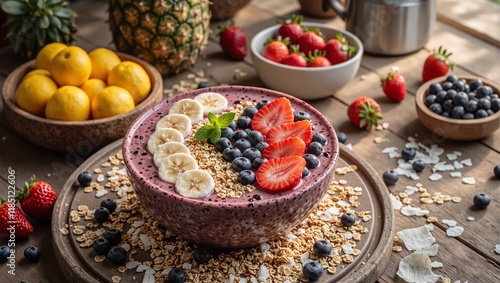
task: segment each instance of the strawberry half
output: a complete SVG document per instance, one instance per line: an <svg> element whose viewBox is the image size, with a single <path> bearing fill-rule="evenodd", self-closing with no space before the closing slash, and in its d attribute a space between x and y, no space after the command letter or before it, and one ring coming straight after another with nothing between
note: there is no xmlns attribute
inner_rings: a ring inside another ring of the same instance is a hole
<svg viewBox="0 0 500 283"><path fill-rule="evenodd" d="M46 220L50 220L52 214L53 208L57 199L57 195L51 185L46 182L38 181L34 176L30 181L25 183L24 190L19 192L18 198L21 207L26 214L36 219Z"/></svg>
<svg viewBox="0 0 500 283"><path fill-rule="evenodd" d="M20 239L28 237L29 235L33 233L33 227L32 225L20 209L14 203L8 202L0 198L0 238L9 238L11 235L11 228L14 229L15 237Z"/></svg>
<svg viewBox="0 0 500 283"><path fill-rule="evenodd" d="M262 156L269 160L270 159L291 156L301 156L305 153L306 146L304 142L301 138L297 137L292 137L287 139L279 141L269 144L269 146L264 149L262 153Z"/></svg>
<svg viewBox="0 0 500 283"><path fill-rule="evenodd" d="M261 165L256 173L256 182L261 189L272 193L279 193L293 188L299 183L302 177L302 173L306 165L305 159L300 156L290 156L275 159L271 159Z"/></svg>
<svg viewBox="0 0 500 283"><path fill-rule="evenodd" d="M312 132L312 128L310 122L307 120L300 121L288 123L285 123L274 127L267 133L266 138L266 143L270 144L287 139L293 137L298 137L303 140L306 146L311 142L313 133Z"/></svg>
<svg viewBox="0 0 500 283"><path fill-rule="evenodd" d="M265 136L270 129L278 125L285 123L294 122L294 117L291 103L286 97L281 97L274 100L260 109L253 118L251 123L252 129L261 132Z"/></svg>

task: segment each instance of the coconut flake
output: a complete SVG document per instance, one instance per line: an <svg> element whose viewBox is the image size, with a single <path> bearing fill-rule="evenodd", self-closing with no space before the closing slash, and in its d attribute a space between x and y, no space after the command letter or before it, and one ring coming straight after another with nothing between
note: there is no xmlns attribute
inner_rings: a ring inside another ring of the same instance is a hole
<svg viewBox="0 0 500 283"><path fill-rule="evenodd" d="M476 183L475 178L473 177L466 177L462 179L462 181L465 185L466 184L472 185Z"/></svg>
<svg viewBox="0 0 500 283"><path fill-rule="evenodd" d="M472 162L470 158L466 159L465 159L461 161L460 162L460 163L466 166L470 166L468 167L472 166Z"/></svg>
<svg viewBox="0 0 500 283"><path fill-rule="evenodd" d="M341 247L344 253L347 254L353 254L354 252L354 251L351 245L349 244L342 244Z"/></svg>
<svg viewBox="0 0 500 283"><path fill-rule="evenodd" d="M230 274L228 279L224 280L224 283L233 283L235 278L236 277L232 274Z"/></svg>
<svg viewBox="0 0 500 283"><path fill-rule="evenodd" d="M495 251L494 249L495 253L500 254L500 244L496 244L495 247Z"/></svg>
<svg viewBox="0 0 500 283"><path fill-rule="evenodd" d="M98 198L102 197L108 193L108 190L104 189L96 191L95 197Z"/></svg>
<svg viewBox="0 0 500 283"><path fill-rule="evenodd" d="M144 223L144 221L140 220L138 221L134 221L132 225L132 227L137 228L141 227Z"/></svg>
<svg viewBox="0 0 500 283"><path fill-rule="evenodd" d="M131 249L130 244L125 243L119 246L122 247L126 252L127 250L127 252Z"/></svg>
<svg viewBox="0 0 500 283"><path fill-rule="evenodd" d="M327 211L326 210L321 218L321 220L325 221L326 222L331 221L333 218L331 214Z"/></svg>
<svg viewBox="0 0 500 283"><path fill-rule="evenodd" d="M406 186L405 189L405 193L409 196L413 195L414 193L419 191L420 190L416 187L412 186Z"/></svg>
<svg viewBox="0 0 500 283"><path fill-rule="evenodd" d="M145 271L144 276L142 282L143 283L154 283L155 281L155 275L156 271L152 268L149 268Z"/></svg>
<svg viewBox="0 0 500 283"><path fill-rule="evenodd" d="M438 173L433 173L433 174L429 176L429 180L433 181L437 181L441 179L442 179L442 175Z"/></svg>
<svg viewBox="0 0 500 283"><path fill-rule="evenodd" d="M182 268L188 270L192 269L192 264L187 262L182 264Z"/></svg>
<svg viewBox="0 0 500 283"><path fill-rule="evenodd" d="M413 251L427 248L434 244L435 239L426 226L423 226L415 228L411 228L400 231L396 233L403 242L408 250Z"/></svg>
<svg viewBox="0 0 500 283"><path fill-rule="evenodd" d="M259 281L264 282L266 282L270 275L269 271L265 265L263 264L261 264L258 273L258 277Z"/></svg>
<svg viewBox="0 0 500 283"><path fill-rule="evenodd" d="M344 233L344 237L348 240L352 239L353 238L353 234L349 231L347 231Z"/></svg>
<svg viewBox="0 0 500 283"><path fill-rule="evenodd" d="M462 176L462 173L461 172L453 171L455 172L450 172L450 176L454 178L457 178Z"/></svg>
<svg viewBox="0 0 500 283"><path fill-rule="evenodd" d="M417 207L413 207L410 205L408 205L401 208L401 213L406 216L424 216L428 214L429 214L429 210L424 210Z"/></svg>
<svg viewBox="0 0 500 283"><path fill-rule="evenodd" d="M133 269L138 267L141 263L142 262L136 261L129 261L131 262L127 262L125 265L126 268L129 269Z"/></svg>
<svg viewBox="0 0 500 283"><path fill-rule="evenodd" d="M469 221L475 221L475 217L471 216L468 216L467 219Z"/></svg>
<svg viewBox="0 0 500 283"><path fill-rule="evenodd" d="M416 252L421 253L425 253L429 255L430 256L436 256L438 251L439 245L437 244L435 244L429 247L417 250Z"/></svg>
<svg viewBox="0 0 500 283"><path fill-rule="evenodd" d="M136 271L137 272L143 272L149 269L150 269L152 268L148 266L143 264L141 264L137 266Z"/></svg>
<svg viewBox="0 0 500 283"><path fill-rule="evenodd" d="M332 215L340 215L340 208L335 206L333 207L331 207L326 211Z"/></svg>
<svg viewBox="0 0 500 283"><path fill-rule="evenodd" d="M394 210L400 210L402 206L402 202L396 198L393 194L391 194L389 195L391 202L392 206Z"/></svg>
<svg viewBox="0 0 500 283"><path fill-rule="evenodd" d="M453 227L457 225L457 222L453 220L444 219L443 218L442 223L447 225L449 227Z"/></svg>
<svg viewBox="0 0 500 283"><path fill-rule="evenodd" d="M247 279L244 277L239 277L239 283L247 283Z"/></svg>
<svg viewBox="0 0 500 283"><path fill-rule="evenodd" d="M464 231L464 228L460 226L455 226L448 228L446 231L447 236L450 237L458 237L462 235Z"/></svg>
<svg viewBox="0 0 500 283"><path fill-rule="evenodd" d="M267 243L261 243L260 245L263 252L265 251L269 251L270 249L270 245Z"/></svg>
<svg viewBox="0 0 500 283"><path fill-rule="evenodd" d="M389 127L389 123L387 122L383 122L382 125L383 130L384 129L388 129Z"/></svg>
<svg viewBox="0 0 500 283"><path fill-rule="evenodd" d="M431 267L434 268L442 268L443 266L442 262L434 261L431 263Z"/></svg>
<svg viewBox="0 0 500 283"><path fill-rule="evenodd" d="M147 248L151 247L154 243L155 241L154 239L150 237L145 234L141 234L139 237L139 238L145 246Z"/></svg>
<svg viewBox="0 0 500 283"><path fill-rule="evenodd" d="M424 253L412 253L404 258L400 263L397 273L398 276L407 282L436 282L440 279L439 275L433 273L431 269L432 268L431 261L428 255Z"/></svg>
<svg viewBox="0 0 500 283"><path fill-rule="evenodd" d="M353 149L353 148L351 143L350 143L346 145L346 149L347 148L351 150Z"/></svg>
<svg viewBox="0 0 500 283"><path fill-rule="evenodd" d="M284 266L289 268L293 268L295 264L294 258L292 257L287 258L290 260L286 263L282 264Z"/></svg>
<svg viewBox="0 0 500 283"><path fill-rule="evenodd" d="M103 174L99 174L96 179L97 183L98 181L99 183L104 181L105 179L104 175Z"/></svg>
<svg viewBox="0 0 500 283"><path fill-rule="evenodd" d="M305 234L306 230L304 228L300 228L298 229L297 230L297 234L300 235Z"/></svg>
<svg viewBox="0 0 500 283"><path fill-rule="evenodd" d="M300 258L302 266L303 265L305 265L307 263L312 261L312 259L310 259L309 254L309 252L305 252L307 253L302 254Z"/></svg>
<svg viewBox="0 0 500 283"><path fill-rule="evenodd" d="M387 154L388 153L394 152L398 152L398 148L394 147L387 147L383 149L382 152L383 153Z"/></svg>

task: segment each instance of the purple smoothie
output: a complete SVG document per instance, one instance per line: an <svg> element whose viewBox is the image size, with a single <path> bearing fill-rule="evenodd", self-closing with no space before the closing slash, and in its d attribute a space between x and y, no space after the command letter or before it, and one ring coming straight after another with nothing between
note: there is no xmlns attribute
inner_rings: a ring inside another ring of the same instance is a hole
<svg viewBox="0 0 500 283"><path fill-rule="evenodd" d="M123 149L125 164L138 197L150 214L156 218L169 230L194 243L221 248L243 248L252 246L283 235L305 219L321 200L333 178L339 155L336 134L328 120L314 108L302 101L282 93L260 88L237 86L223 86L200 89L166 99L143 113L134 122L124 138ZM227 98L229 107L247 101L257 102L264 99L273 100L281 96L287 97L296 111L304 111L310 114L314 132L322 133L328 140L320 157L320 166L310 170L310 175L302 180L294 189L279 194L271 194L259 189L249 193L245 193L239 198L221 198L213 194L201 199L186 198L175 192L174 185L158 178L158 170L153 161L153 155L148 152L146 145L150 135L154 132L156 124L163 116L167 115L171 105L182 98L192 98L201 93L210 91L221 93Z"/></svg>

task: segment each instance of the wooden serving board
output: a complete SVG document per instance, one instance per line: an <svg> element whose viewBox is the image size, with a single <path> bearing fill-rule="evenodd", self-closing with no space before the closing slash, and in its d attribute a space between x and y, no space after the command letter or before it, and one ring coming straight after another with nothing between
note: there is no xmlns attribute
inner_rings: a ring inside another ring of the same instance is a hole
<svg viewBox="0 0 500 283"><path fill-rule="evenodd" d="M392 250L394 217L387 189L375 170L364 160L341 144L338 168L350 165L356 165L358 169L345 175L335 175L336 180L346 180L348 185L354 187L358 186L363 188L363 192L359 199L360 205L355 211L371 211L372 219L366 222L362 222L362 226L368 228L369 232L362 235L362 239L356 243L356 248L362 251L360 255L354 257L354 261L349 264L342 263L333 275L326 272L317 282L374 282L378 279L389 259ZM113 276L121 276L121 282L141 282L145 273L138 273L134 268L120 273L116 267L107 261L97 263L94 259L95 254L91 248L81 248L76 240L79 235L73 234L72 229L75 225L84 225L89 222L82 219L79 223L72 223L70 215L71 211L77 209L79 205L86 205L91 209L97 208L102 200L108 197L117 197L115 193L108 193L105 197L95 198L95 192L85 194L76 181L78 174L84 171L92 172L111 157L121 151L122 140L118 140L94 154L72 173L62 189L57 201L53 215L52 224L53 244L57 260L63 274L68 282L83 282L87 283L110 282ZM141 254L140 248L138 254L134 255L135 259L141 261L152 260L148 253ZM70 225L69 233L65 235L60 231L66 225ZM124 227L123 231L127 231L129 227ZM106 169L101 173L106 175ZM125 166L121 163L120 168Z"/></svg>

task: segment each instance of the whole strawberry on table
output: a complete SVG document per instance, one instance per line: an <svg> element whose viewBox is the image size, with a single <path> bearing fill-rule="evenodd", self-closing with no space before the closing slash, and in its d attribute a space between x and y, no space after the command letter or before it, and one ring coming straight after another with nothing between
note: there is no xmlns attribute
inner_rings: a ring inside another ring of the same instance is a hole
<svg viewBox="0 0 500 283"><path fill-rule="evenodd" d="M393 70L388 73L385 77L381 79L381 84L383 91L386 96L394 101L399 102L405 98L406 94L406 82L404 76L400 74L398 69L394 68Z"/></svg>
<svg viewBox="0 0 500 283"><path fill-rule="evenodd" d="M239 27L234 25L234 20L230 21L229 25L223 26L224 25L219 26L219 43L225 53L235 60L243 60L247 53L247 40L245 32Z"/></svg>
<svg viewBox="0 0 500 283"><path fill-rule="evenodd" d="M36 219L45 220L50 220L52 215L53 208L57 199L57 194L53 188L49 183L42 181L37 180L34 176L29 181L25 183L24 190L20 191L17 197L21 207L26 214Z"/></svg>
<svg viewBox="0 0 500 283"><path fill-rule="evenodd" d="M15 233L15 237L19 239L26 238L33 233L33 227L32 225L18 206L14 203L0 198L0 238L10 238L13 233Z"/></svg>
<svg viewBox="0 0 500 283"><path fill-rule="evenodd" d="M361 96L356 99L349 105L347 113L350 120L353 124L360 128L363 128L369 130L374 126L378 126L378 122L383 118L381 108L377 101L370 97L365 96Z"/></svg>
<svg viewBox="0 0 500 283"><path fill-rule="evenodd" d="M447 75L450 70L453 70L455 64L449 59L452 53L447 51L446 49L441 46L436 50L433 51L426 59L424 63L422 74L422 78L424 82L431 80L431 79Z"/></svg>

